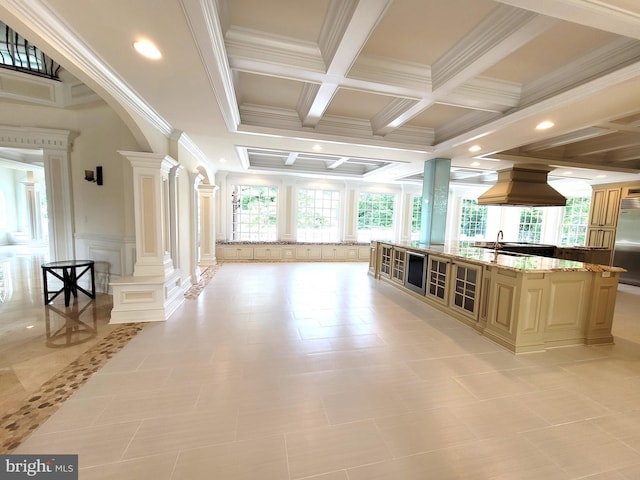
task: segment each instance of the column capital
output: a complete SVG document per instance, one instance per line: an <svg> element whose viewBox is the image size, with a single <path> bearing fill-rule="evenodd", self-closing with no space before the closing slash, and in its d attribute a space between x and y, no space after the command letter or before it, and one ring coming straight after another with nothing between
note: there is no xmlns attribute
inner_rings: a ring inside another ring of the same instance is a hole
<svg viewBox="0 0 640 480"><path fill-rule="evenodd" d="M168 174L172 167L178 166L178 162L168 155L145 152L121 151L117 152L129 160L134 168L157 168L163 173Z"/></svg>

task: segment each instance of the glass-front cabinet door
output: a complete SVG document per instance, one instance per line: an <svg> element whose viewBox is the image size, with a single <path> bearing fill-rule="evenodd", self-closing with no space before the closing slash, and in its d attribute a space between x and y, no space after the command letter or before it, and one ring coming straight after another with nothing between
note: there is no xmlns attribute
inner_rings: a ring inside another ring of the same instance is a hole
<svg viewBox="0 0 640 480"><path fill-rule="evenodd" d="M404 285L405 276L406 250L397 248L394 248L393 253L393 259L391 276L392 280Z"/></svg>
<svg viewBox="0 0 640 480"><path fill-rule="evenodd" d="M380 274L385 277L390 278L392 261L393 247L389 245L380 244L381 251L380 266Z"/></svg>
<svg viewBox="0 0 640 480"><path fill-rule="evenodd" d="M454 278L453 282L450 306L477 320L479 308L479 295L481 283L482 267L458 262L454 262L453 267L453 272Z"/></svg>
<svg viewBox="0 0 640 480"><path fill-rule="evenodd" d="M431 298L445 304L447 303L448 295L448 278L450 266L450 262L448 259L431 255L429 257L427 278L426 295Z"/></svg>

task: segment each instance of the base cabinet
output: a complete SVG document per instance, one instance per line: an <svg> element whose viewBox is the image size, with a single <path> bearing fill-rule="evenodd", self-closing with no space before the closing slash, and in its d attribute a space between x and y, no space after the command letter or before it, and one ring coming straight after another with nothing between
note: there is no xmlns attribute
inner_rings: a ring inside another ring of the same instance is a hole
<svg viewBox="0 0 640 480"><path fill-rule="evenodd" d="M217 258L224 261L342 261L364 262L369 261L371 247L367 245L351 245L293 244L223 244L216 247Z"/></svg>
<svg viewBox="0 0 640 480"><path fill-rule="evenodd" d="M487 261L480 263L462 261L457 251L451 255L424 250L413 250L407 247L378 243L376 253L371 255L378 260L370 264L376 278L382 278L477 330L481 334L515 353L541 351L553 347L584 344L608 344L614 342L611 332L618 282L620 273L614 269L549 269L545 266L536 270L528 266L518 268ZM423 258L425 286L422 290L408 287L407 279L411 277L411 260L413 256ZM404 262L405 285L401 286L399 280Z"/></svg>

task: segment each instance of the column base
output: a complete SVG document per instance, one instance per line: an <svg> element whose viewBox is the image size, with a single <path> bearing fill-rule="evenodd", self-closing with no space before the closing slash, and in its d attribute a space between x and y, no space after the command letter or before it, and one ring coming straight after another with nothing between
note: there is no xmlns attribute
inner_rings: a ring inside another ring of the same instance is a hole
<svg viewBox="0 0 640 480"><path fill-rule="evenodd" d="M168 277L135 276L124 277L110 283L113 293L113 307L109 324L166 321L184 301L184 291L179 270L174 270Z"/></svg>

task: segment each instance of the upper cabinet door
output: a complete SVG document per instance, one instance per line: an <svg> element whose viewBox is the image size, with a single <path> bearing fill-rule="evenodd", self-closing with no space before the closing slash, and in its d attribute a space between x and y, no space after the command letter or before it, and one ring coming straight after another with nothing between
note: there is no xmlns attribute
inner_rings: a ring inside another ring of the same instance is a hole
<svg viewBox="0 0 640 480"><path fill-rule="evenodd" d="M612 227L616 227L619 210L621 190L618 188L613 188L609 189L594 190L592 198L589 222L591 226Z"/></svg>

